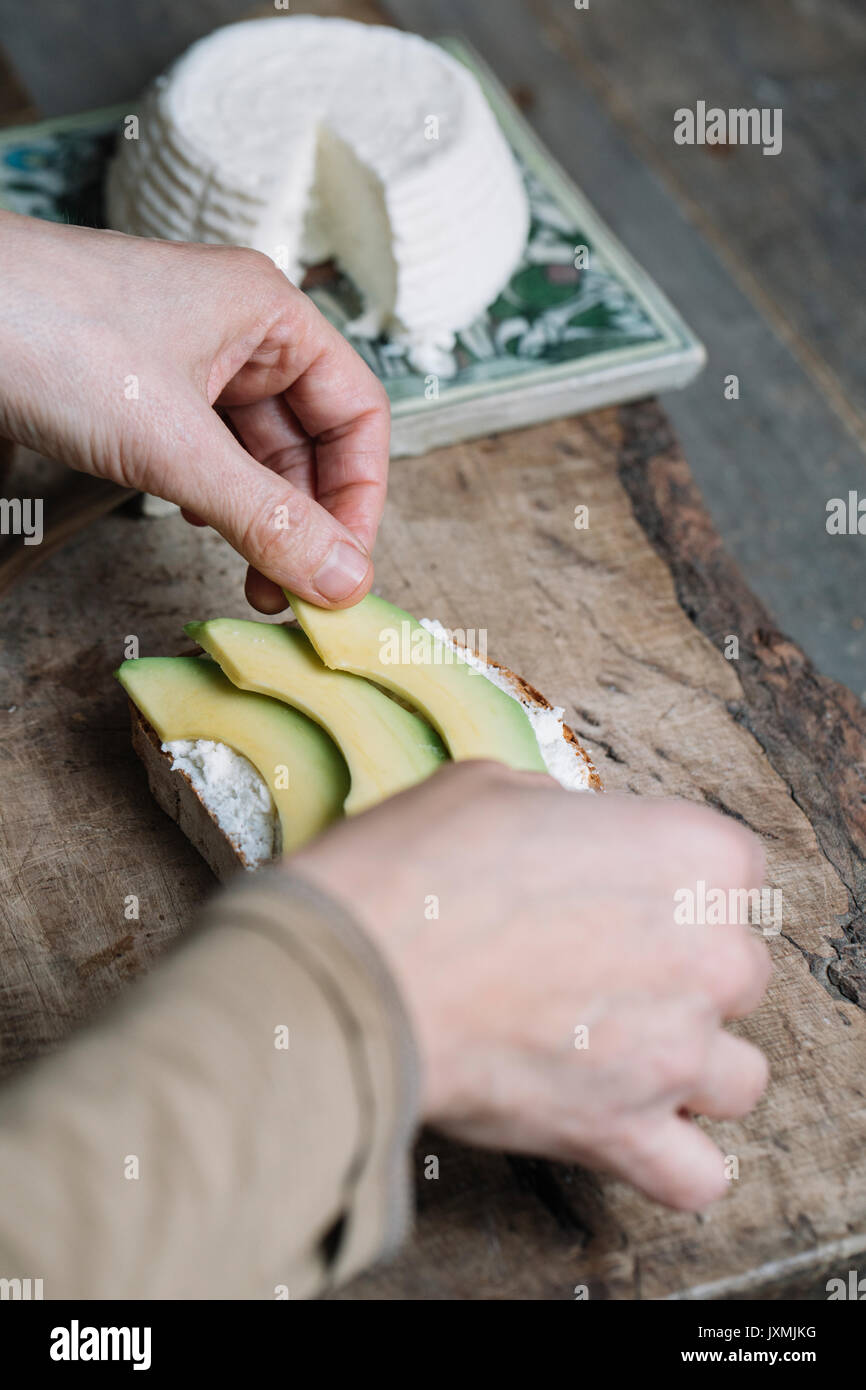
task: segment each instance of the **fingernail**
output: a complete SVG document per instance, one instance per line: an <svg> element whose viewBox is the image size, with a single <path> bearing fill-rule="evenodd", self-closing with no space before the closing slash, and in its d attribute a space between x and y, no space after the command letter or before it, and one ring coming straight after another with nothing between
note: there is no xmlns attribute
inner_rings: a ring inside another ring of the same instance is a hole
<svg viewBox="0 0 866 1390"><path fill-rule="evenodd" d="M365 577L370 565L369 559L361 550L343 541L339 541L334 544L324 560L312 577L312 584L320 595L327 600L333 602L346 598L357 589Z"/></svg>

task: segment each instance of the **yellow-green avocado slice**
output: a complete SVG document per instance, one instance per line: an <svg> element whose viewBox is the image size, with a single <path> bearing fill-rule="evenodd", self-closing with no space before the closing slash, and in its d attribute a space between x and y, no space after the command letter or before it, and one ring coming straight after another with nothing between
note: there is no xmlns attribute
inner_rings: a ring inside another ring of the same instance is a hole
<svg viewBox="0 0 866 1390"><path fill-rule="evenodd" d="M347 814L355 814L420 781L435 772L447 755L438 735L421 717L408 711L366 680L348 673L331 670L321 662L304 632L281 625L229 619L187 624L184 631L216 660L233 685L287 702L321 725L337 743L348 765L351 787L344 808Z"/></svg>
<svg viewBox="0 0 866 1390"><path fill-rule="evenodd" d="M485 758L500 761L517 769L547 771L533 729L523 706L431 636L411 615L377 596L368 594L361 602L344 610L323 610L286 592L297 619L326 666L369 678L399 695L420 711L439 732L454 760Z"/></svg>
<svg viewBox="0 0 866 1390"><path fill-rule="evenodd" d="M163 742L203 739L227 744L250 761L267 784L279 815L284 853L296 850L340 816L349 784L347 766L333 741L314 723L281 702L236 689L212 660L194 657L160 657L126 660L114 674Z"/></svg>

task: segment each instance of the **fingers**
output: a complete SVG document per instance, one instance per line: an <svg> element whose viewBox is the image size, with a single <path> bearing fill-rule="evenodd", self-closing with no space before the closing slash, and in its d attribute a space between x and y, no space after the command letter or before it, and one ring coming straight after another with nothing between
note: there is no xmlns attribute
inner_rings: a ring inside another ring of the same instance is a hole
<svg viewBox="0 0 866 1390"><path fill-rule="evenodd" d="M249 604L260 612L270 615L276 615L288 607L283 589L251 566L247 570L245 585L245 595ZM206 520L183 508L181 513L185 521L199 529L208 526Z"/></svg>
<svg viewBox="0 0 866 1390"><path fill-rule="evenodd" d="M614 1169L651 1198L681 1210L698 1210L724 1195L728 1185L724 1156L706 1134L685 1115L668 1115L659 1123L633 1127L631 1140L617 1144ZM715 1119L737 1118L751 1111L766 1088L769 1071L765 1055L747 1041L720 1030L712 1041L700 1077L685 1104L686 1110Z"/></svg>
<svg viewBox="0 0 866 1390"><path fill-rule="evenodd" d="M679 1210L697 1211L722 1197L728 1188L724 1157L716 1146L693 1121L677 1116L669 1116L658 1123L636 1129L629 1141L620 1143L612 1163L613 1170L651 1198Z"/></svg>
<svg viewBox="0 0 866 1390"><path fill-rule="evenodd" d="M316 468L313 444L295 417L285 397L280 395L232 408L226 412L237 436L248 452L261 463L307 496L316 499ZM247 601L260 612L273 615L282 612L287 606L284 589L250 566L246 575L245 592Z"/></svg>
<svg viewBox="0 0 866 1390"><path fill-rule="evenodd" d="M273 319L260 344L221 389L217 404L227 407L249 450L282 470L302 468L304 436L314 444L316 500L371 550L385 504L389 452L390 412L386 391L370 369L306 296L280 277ZM250 413L249 406L283 396L285 404Z"/></svg>
<svg viewBox="0 0 866 1390"><path fill-rule="evenodd" d="M772 972L772 962L765 943L748 927L739 925L736 921L718 924L671 924L664 900L649 912L655 922L646 933L646 948L656 962L655 974L659 981L672 985L684 994L700 993L710 1004L718 1020L731 1020L745 1017L755 1009L764 997ZM648 974L654 973L651 965L646 968Z"/></svg>
<svg viewBox="0 0 866 1390"><path fill-rule="evenodd" d="M758 921L762 905L760 890L765 870L763 846L756 835L732 819L703 807L681 802L650 802L610 797L596 818L600 833L604 833L603 817L629 845L628 890L640 902L648 936L647 945L686 991L700 987L725 1019L744 1017L761 1002L771 973L770 955L750 924Z"/></svg>
<svg viewBox="0 0 866 1390"><path fill-rule="evenodd" d="M763 881L765 866L763 847L758 837L731 817L724 817L707 807L679 801L633 804L629 815L640 827L636 832L639 874L649 874L673 894L694 891L700 879L708 890L759 886Z"/></svg>
<svg viewBox="0 0 866 1390"><path fill-rule="evenodd" d="M312 441L300 425L283 394L231 408L227 414L241 443L254 458L310 497L316 497L316 465Z"/></svg>
<svg viewBox="0 0 866 1390"><path fill-rule="evenodd" d="M763 1053L745 1040L724 1031L719 1031L711 1044L701 1076L686 1103L687 1108L694 1113L717 1119L741 1117L752 1109L766 1088L769 1075L768 1063Z"/></svg>
<svg viewBox="0 0 866 1390"><path fill-rule="evenodd" d="M320 606L335 607L358 601L370 587L374 571L365 548L343 524L304 492L252 459L211 408L197 398L174 411L176 421L165 456L152 460L150 473L158 475L161 484L155 490L198 518L204 518L273 585L288 588ZM267 605L271 590L252 579L253 595Z"/></svg>
<svg viewBox="0 0 866 1390"><path fill-rule="evenodd" d="M265 614L274 615L284 611L288 607L284 589L250 566L247 571L245 583L245 595L250 606Z"/></svg>
<svg viewBox="0 0 866 1390"><path fill-rule="evenodd" d="M772 973L772 963L766 945L750 932L746 927L732 925L721 927L705 927L696 929L713 933L704 963L704 976L709 992L718 1004L722 1019L729 1020L743 1018L753 1012L763 998Z"/></svg>

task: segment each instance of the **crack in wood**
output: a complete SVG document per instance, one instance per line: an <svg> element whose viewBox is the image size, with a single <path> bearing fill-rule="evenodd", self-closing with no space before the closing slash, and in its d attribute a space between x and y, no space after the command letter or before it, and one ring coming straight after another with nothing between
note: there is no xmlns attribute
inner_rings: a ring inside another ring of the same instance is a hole
<svg viewBox="0 0 866 1390"><path fill-rule="evenodd" d="M737 821L762 839L778 840L778 836L773 832L758 826L751 820L720 797L703 786L697 787L708 805Z"/></svg>

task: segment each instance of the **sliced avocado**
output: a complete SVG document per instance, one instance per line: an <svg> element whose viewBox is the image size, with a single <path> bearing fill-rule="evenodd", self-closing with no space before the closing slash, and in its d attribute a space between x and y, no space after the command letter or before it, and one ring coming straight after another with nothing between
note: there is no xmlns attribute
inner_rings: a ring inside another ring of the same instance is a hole
<svg viewBox="0 0 866 1390"><path fill-rule="evenodd" d="M188 623L184 631L217 661L227 677L239 688L284 700L320 724L335 740L347 762L352 786L344 808L347 814L357 813L432 774L447 756L439 737L425 721L358 676L327 669L302 631L281 625L220 618L204 623Z"/></svg>
<svg viewBox="0 0 866 1390"><path fill-rule="evenodd" d="M213 661L195 657L139 658L125 661L114 674L163 742L190 739L205 739L227 744L250 761L267 784L279 815L284 853L293 851L320 832L340 815L349 784L347 767L337 747L317 725L284 704L264 696L237 690Z"/></svg>
<svg viewBox="0 0 866 1390"><path fill-rule="evenodd" d="M547 771L533 729L523 706L437 640L408 613L371 593L353 607L341 610L324 610L286 593L294 613L325 665L367 677L401 696L421 712L440 733L453 759L491 758L518 769Z"/></svg>

